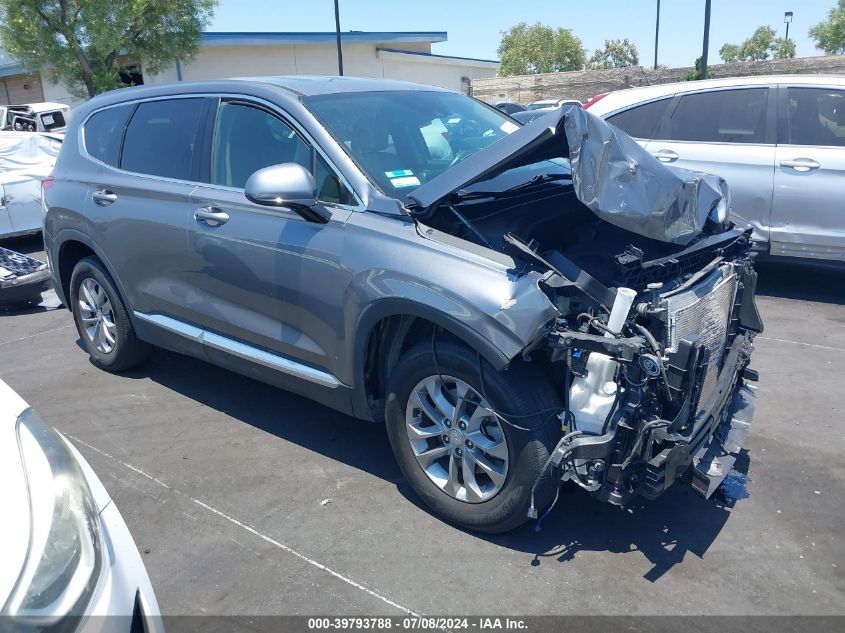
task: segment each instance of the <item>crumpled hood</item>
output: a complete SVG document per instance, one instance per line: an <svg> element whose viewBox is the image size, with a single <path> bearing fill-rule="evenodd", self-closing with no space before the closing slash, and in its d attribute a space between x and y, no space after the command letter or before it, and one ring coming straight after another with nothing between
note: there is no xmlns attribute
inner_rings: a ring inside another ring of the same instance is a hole
<svg viewBox="0 0 845 633"><path fill-rule="evenodd" d="M429 210L467 186L491 178L512 168L554 158L570 159L575 194L584 205L605 221L648 238L685 245L701 233L710 212L728 191L724 180L716 176L668 166L660 162L622 131L579 107L565 107L535 120L469 157L411 192L412 213Z"/></svg>

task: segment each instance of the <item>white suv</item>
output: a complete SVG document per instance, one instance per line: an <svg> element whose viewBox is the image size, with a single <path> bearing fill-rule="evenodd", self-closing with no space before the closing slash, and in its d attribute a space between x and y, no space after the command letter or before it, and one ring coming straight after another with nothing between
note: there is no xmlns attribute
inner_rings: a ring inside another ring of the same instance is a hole
<svg viewBox="0 0 845 633"><path fill-rule="evenodd" d="M590 112L621 128L663 162L724 176L731 188L734 222L751 225L757 249L772 255L845 261L845 216L841 199L845 188L845 77L781 75L722 79L668 84L613 92L589 105Z"/></svg>

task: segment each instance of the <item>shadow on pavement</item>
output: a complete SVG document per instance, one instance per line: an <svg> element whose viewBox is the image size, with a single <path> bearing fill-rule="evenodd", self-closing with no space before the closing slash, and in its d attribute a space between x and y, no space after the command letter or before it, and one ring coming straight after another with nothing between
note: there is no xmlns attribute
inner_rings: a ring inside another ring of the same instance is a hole
<svg viewBox="0 0 845 633"><path fill-rule="evenodd" d="M46 261L44 254L44 247L42 238L39 233L38 235L26 236L13 238L9 238L0 240L0 246L16 252Z"/></svg>
<svg viewBox="0 0 845 633"><path fill-rule="evenodd" d="M562 487L559 501L536 534L533 521L509 534L490 536L468 533L501 546L532 555L531 566L549 561L568 562L580 551L606 551L616 553L640 552L654 565L645 578L655 582L689 552L701 558L713 542L730 516L729 508L734 501L706 500L689 488L678 483L656 501L638 500L624 509L595 501L585 492L570 484ZM124 375L130 378L147 378L180 394L284 440L394 483L405 498L424 511L429 512L407 484L394 460L384 427L345 416L319 404L195 359L164 351L157 351L146 367Z"/></svg>
<svg viewBox="0 0 845 633"><path fill-rule="evenodd" d="M786 263L770 260L754 263L759 275L757 293L758 295L845 305L845 267L839 268L816 267L811 265Z"/></svg>

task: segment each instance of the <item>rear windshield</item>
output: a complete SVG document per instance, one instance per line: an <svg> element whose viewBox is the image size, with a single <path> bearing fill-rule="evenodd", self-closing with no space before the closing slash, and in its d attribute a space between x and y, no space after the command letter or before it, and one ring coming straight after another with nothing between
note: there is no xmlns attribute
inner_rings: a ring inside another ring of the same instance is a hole
<svg viewBox="0 0 845 633"><path fill-rule="evenodd" d="M45 131L49 131L66 127L66 123L64 115L62 111L56 110L57 111L46 112L39 115L44 129Z"/></svg>
<svg viewBox="0 0 845 633"><path fill-rule="evenodd" d="M304 97L303 102L314 114L373 182L386 194L404 200L411 191L476 152L517 129L518 125L502 112L461 94L431 91L386 91L381 92L345 93Z"/></svg>

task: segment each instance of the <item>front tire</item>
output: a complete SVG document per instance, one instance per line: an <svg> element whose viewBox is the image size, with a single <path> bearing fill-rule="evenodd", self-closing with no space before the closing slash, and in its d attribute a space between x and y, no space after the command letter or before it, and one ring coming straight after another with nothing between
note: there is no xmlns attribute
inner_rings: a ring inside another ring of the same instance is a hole
<svg viewBox="0 0 845 633"><path fill-rule="evenodd" d="M88 257L79 261L74 268L70 284L70 300L72 313L80 338L94 365L101 369L111 372L125 371L143 363L149 355L151 347L137 338L126 309L111 277L99 260L93 257Z"/></svg>
<svg viewBox="0 0 845 633"><path fill-rule="evenodd" d="M560 426L554 413L562 408L551 386L536 366L516 365L505 372L497 372L474 351L462 345L449 342L437 343L435 356L431 342L423 342L404 354L389 378L385 410L388 434L395 457L412 488L433 511L448 521L479 532L498 533L509 531L526 521L532 487L560 435ZM536 490L535 505L541 509L552 500L557 483L547 476Z"/></svg>

